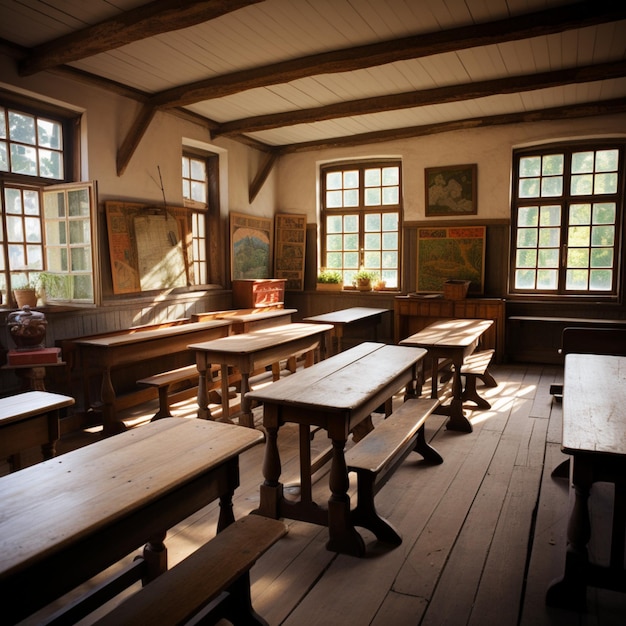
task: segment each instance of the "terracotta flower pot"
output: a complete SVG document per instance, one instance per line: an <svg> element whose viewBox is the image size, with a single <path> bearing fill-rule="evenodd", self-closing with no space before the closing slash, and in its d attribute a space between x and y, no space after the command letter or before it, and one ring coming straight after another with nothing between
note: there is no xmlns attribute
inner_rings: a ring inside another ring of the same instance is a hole
<svg viewBox="0 0 626 626"><path fill-rule="evenodd" d="M21 308L26 305L32 308L36 307L37 303L37 297L36 290L31 288L26 289L14 289L13 292L18 308Z"/></svg>

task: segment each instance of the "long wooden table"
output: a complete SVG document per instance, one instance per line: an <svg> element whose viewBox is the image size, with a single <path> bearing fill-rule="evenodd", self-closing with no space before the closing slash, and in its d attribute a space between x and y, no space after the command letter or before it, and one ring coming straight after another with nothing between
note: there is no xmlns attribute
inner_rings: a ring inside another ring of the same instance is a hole
<svg viewBox="0 0 626 626"><path fill-rule="evenodd" d="M546 598L547 604L568 608L585 609L587 585L626 592L626 571L624 565L626 520L626 356L582 354L568 354L565 358L563 397L562 451L571 456L570 473L572 504L567 533L568 543L563 577L549 588ZM615 487L611 545L609 562L605 565L590 562L587 547L593 531L589 514L588 501L593 483L599 481L614 483Z"/></svg>
<svg viewBox="0 0 626 626"><path fill-rule="evenodd" d="M263 402L263 424L267 432L265 456L263 467L264 482L261 486L259 513L274 518L286 517L328 526L329 533L328 550L359 556L365 553L364 541L350 520L349 480L344 451L349 434L357 426L367 420L375 409L385 403L405 386L408 397L415 394L415 382L420 361L426 354L425 350L365 342L263 388L249 393L250 398ZM280 427L287 422L300 424L300 467L301 481L299 502L283 498L283 486L280 481L281 463L277 442ZM327 508L317 504L312 498L312 470L310 440L310 426L324 428L332 442L332 453L329 483L331 493Z"/></svg>
<svg viewBox="0 0 626 626"><path fill-rule="evenodd" d="M21 469L20 451L40 445L44 460L54 458L56 443L60 435L60 428L59 419L61 410L73 405L75 401L73 397L42 391L29 391L0 399L0 458L9 457L9 462L12 470Z"/></svg>
<svg viewBox="0 0 626 626"><path fill-rule="evenodd" d="M189 349L195 351L197 368L199 373L198 400L198 417L205 419L211 419L206 381L206 373L214 363L222 366L222 419L229 419L228 395L228 366L236 367L241 375L241 424L254 427L250 401L248 397L250 376L260 368L273 364L297 354L307 353L307 367L313 363L315 350L320 348L324 351L325 338L333 328L329 325L291 323L280 326L271 327L255 331L189 345Z"/></svg>
<svg viewBox="0 0 626 626"><path fill-rule="evenodd" d="M378 341L377 333L378 327L382 319L383 314L388 313L392 313L390 309L367 307L351 307L351 308L334 311L327 313L304 318L303 322L313 323L332 324L334 328L334 334L337 340L337 352L343 351L343 339L345 328L349 326L355 328L364 327L368 329L373 329L373 340Z"/></svg>
<svg viewBox="0 0 626 626"><path fill-rule="evenodd" d="M81 365L102 373L101 396L104 432L108 435L125 431L125 425L117 416L117 394L112 382L111 371L115 368L123 365L145 361L185 351L189 343L227 336L230 331L230 321L226 319L189 323L163 328L135 332L127 334L75 340Z"/></svg>
<svg viewBox="0 0 626 626"><path fill-rule="evenodd" d="M420 347L427 350L432 361L431 384L431 398L438 398L438 383L439 359L451 360L453 367L453 374L452 397L449 405L439 407L435 412L450 416L446 428L466 432L472 432L472 425L463 413L461 367L465 358L474 352L482 336L493 324L493 320L459 319L437 321L415 334L400 341L400 345Z"/></svg>
<svg viewBox="0 0 626 626"><path fill-rule="evenodd" d="M259 431L195 419L165 418L90 445L0 478L0 500L3 506L0 521L0 582L3 598L1 610L3 623L11 624L34 612L118 561L144 544L143 558L135 561L131 567L135 574L126 573L126 585L139 579L150 580L167 569L167 553L164 543L166 531L213 500L220 499L219 531L233 521L232 496L239 483L238 455L264 439Z"/></svg>
<svg viewBox="0 0 626 626"><path fill-rule="evenodd" d="M293 314L298 313L296 309L273 308L269 310L257 309L237 309L221 311L200 313L191 315L192 321L206 321L212 319L219 319L231 321L231 334L236 334L245 333L291 322Z"/></svg>

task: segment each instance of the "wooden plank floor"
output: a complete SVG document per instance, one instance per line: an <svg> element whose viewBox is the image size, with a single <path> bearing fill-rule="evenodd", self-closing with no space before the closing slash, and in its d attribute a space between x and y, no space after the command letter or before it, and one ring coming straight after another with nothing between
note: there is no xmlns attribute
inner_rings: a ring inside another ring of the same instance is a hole
<svg viewBox="0 0 626 626"><path fill-rule="evenodd" d="M418 456L408 458L377 497L377 508L402 532L403 544L393 549L377 543L372 534L362 531L369 551L366 558L359 559L326 551L326 528L288 520L289 534L266 553L252 569L254 607L272 625L298 626L321 625L363 626L414 625L539 626L543 625L620 626L626 623L626 594L589 589L587 613L546 608L544 601L546 587L563 569L568 511L568 481L551 477L551 470L567 457L559 451L561 406L551 398L549 385L562 382L562 368L556 366L508 365L493 367L498 388L478 390L493 404L491 410L470 412L474 433L463 434L445 430L443 417L433 416L427 424L427 435L445 460L441 466L422 465ZM168 533L169 562L173 565L215 534L217 509L215 503L198 512ZM264 446L260 445L241 456L241 485L235 496L235 516L245 515L257 506ZM591 500L594 528L600 528L589 549L594 560L607 558L609 534L607 528L612 493L609 485L596 485ZM283 478L290 492L298 480L296 427L286 426L279 439L283 465ZM81 445L100 436L85 434L64 437L60 451ZM327 478L322 471L315 488L320 501L327 497ZM192 417L193 402L177 407L178 415ZM322 432L317 434L312 445L321 451L327 443ZM44 612L26 623L42 623Z"/></svg>

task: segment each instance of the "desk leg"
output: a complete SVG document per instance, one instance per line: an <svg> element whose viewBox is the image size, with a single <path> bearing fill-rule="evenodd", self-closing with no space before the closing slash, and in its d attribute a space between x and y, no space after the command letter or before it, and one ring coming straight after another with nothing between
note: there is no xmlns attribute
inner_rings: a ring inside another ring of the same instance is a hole
<svg viewBox="0 0 626 626"><path fill-rule="evenodd" d="M166 532L163 532L153 538L144 546L143 553L143 557L145 566L141 584L146 585L160 575L167 571L167 549L164 543Z"/></svg>
<svg viewBox="0 0 626 626"><path fill-rule="evenodd" d="M209 406L209 396L207 388L207 369L208 365L201 356L202 355L196 354L196 360L197 368L199 373L197 398L198 410L198 419L212 420L211 412Z"/></svg>
<svg viewBox="0 0 626 626"><path fill-rule="evenodd" d="M278 519L280 518L280 506L283 499L283 485L279 481L280 475L282 470L279 452L277 443L278 431L278 425L269 425L265 422L266 435L265 452L262 472L265 480L260 488L260 503L259 508L256 512L267 517ZM268 411L270 407L265 407L263 411Z"/></svg>
<svg viewBox="0 0 626 626"><path fill-rule="evenodd" d="M361 557L365 554L365 546L362 538L355 528L351 520L349 489L349 478L344 454L345 440L333 440L332 444L333 448L329 483L331 494L328 504L328 516L329 540L326 545L328 550Z"/></svg>
<svg viewBox="0 0 626 626"><path fill-rule="evenodd" d="M465 416L463 412L462 387L462 380L460 371L461 367L461 363L454 363L452 395L450 404L445 408L449 418L446 429L469 433L473 431L473 427L469 421ZM440 413L438 408L436 413Z"/></svg>
<svg viewBox="0 0 626 626"><path fill-rule="evenodd" d="M110 370L107 366L102 374L101 394L103 419L103 429L105 435L112 435L117 434L126 430L125 424L117 419L117 414L115 405L116 397L115 391L112 383Z"/></svg>
<svg viewBox="0 0 626 626"><path fill-rule="evenodd" d="M568 542L564 574L562 578L554 582L549 588L546 595L546 605L565 608L586 609L586 582L589 563L587 547L591 534L588 504L592 482L592 468L590 463L586 463L579 459L572 458L570 462L573 466L572 470L572 487L574 494L574 500L569 519L567 534Z"/></svg>
<svg viewBox="0 0 626 626"><path fill-rule="evenodd" d="M249 379L250 373L241 371L241 410L242 414L240 420L240 424L254 429L254 418L252 413L250 400L248 399L247 395L250 390Z"/></svg>

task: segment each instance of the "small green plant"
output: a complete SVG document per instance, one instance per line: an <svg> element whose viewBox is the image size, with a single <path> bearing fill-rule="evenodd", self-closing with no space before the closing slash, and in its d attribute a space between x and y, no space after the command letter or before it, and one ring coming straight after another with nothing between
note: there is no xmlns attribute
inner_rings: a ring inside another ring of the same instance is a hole
<svg viewBox="0 0 626 626"><path fill-rule="evenodd" d="M340 284L343 282L343 278L342 274L338 271L334 270L323 270L319 272L317 278L317 282L325 284Z"/></svg>
<svg viewBox="0 0 626 626"><path fill-rule="evenodd" d="M69 298L69 288L70 282L67 274L56 273L46 271L39 273L37 281L40 293L45 290L46 297L56 299L65 299Z"/></svg>
<svg viewBox="0 0 626 626"><path fill-rule="evenodd" d="M378 273L368 270L360 269L354 276L355 280L360 281L368 281L373 282L379 278Z"/></svg>

